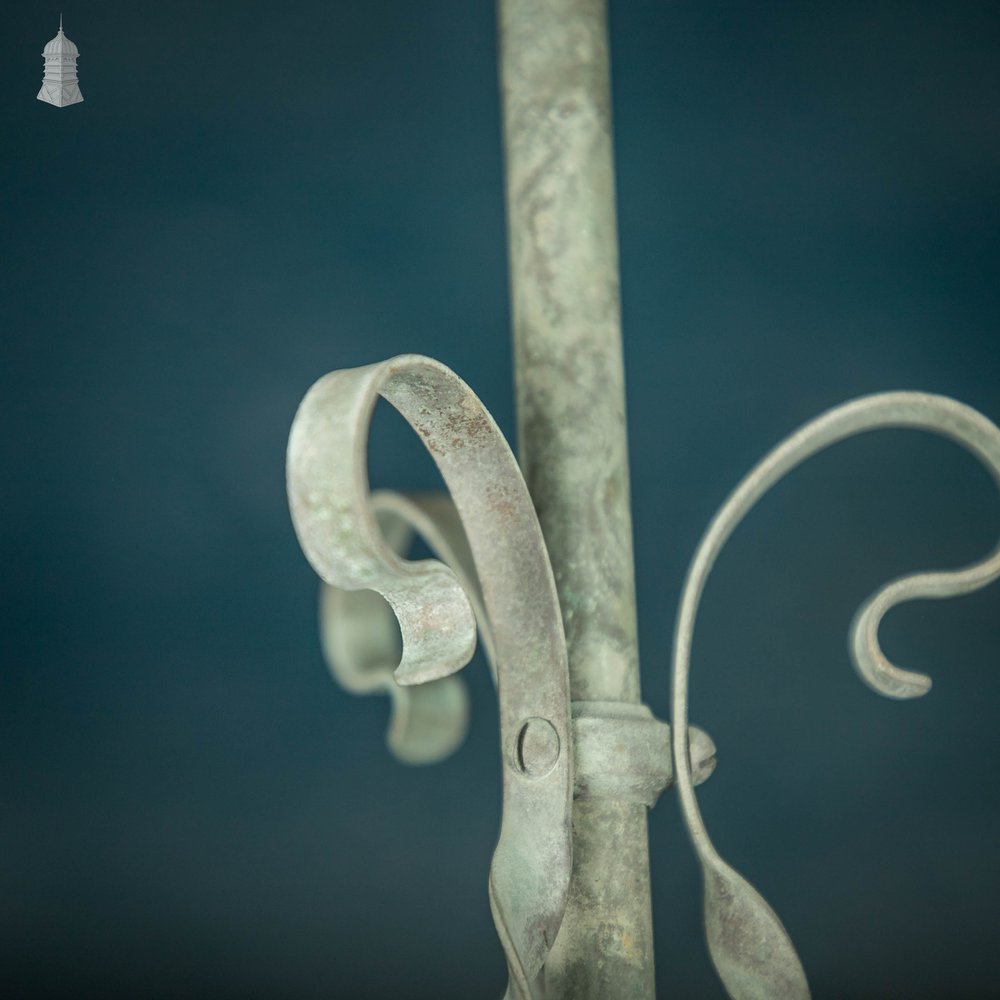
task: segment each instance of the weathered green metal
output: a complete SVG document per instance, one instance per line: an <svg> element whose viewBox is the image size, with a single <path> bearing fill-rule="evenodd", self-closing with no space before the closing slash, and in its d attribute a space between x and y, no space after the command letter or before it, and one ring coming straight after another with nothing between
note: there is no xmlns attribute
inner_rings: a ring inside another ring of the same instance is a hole
<svg viewBox="0 0 1000 1000"><path fill-rule="evenodd" d="M429 762L448 754L463 737L468 705L455 673L471 656L477 624L498 685L504 794L503 823L490 875L490 903L509 967L508 1000L647 1000L654 996L646 810L674 782L704 876L705 923L710 953L733 1000L809 1000L805 975L781 921L756 890L721 858L708 837L692 788L714 769L714 744L686 718L690 648L698 602L715 558L737 524L769 487L813 452L875 426L917 427L953 438L981 458L1000 486L1000 429L966 405L924 393L886 393L851 402L823 414L787 438L743 480L712 521L695 555L683 591L675 636L672 726L659 722L640 701L619 310L606 26L603 0L499 0L501 56L519 434L524 477L489 415L463 381L439 363L414 355L326 376L309 391L296 416L289 443L289 500L299 541L323 581L324 650L337 679L354 692L386 691L395 700L389 747L408 762ZM916 697L929 689L930 680L889 663L877 643L880 618L898 602L970 592L1000 577L1000 548L966 569L906 576L886 585L862 606L852 627L851 654L864 681L890 697ZM444 476L452 498L368 494L364 452L368 421L378 395L394 404L423 438ZM399 557L411 528L422 534L442 561L407 562ZM402 643L394 642L389 607L399 623Z"/></svg>
<svg viewBox="0 0 1000 1000"><path fill-rule="evenodd" d="M636 627L611 130L608 41L604 0L499 0L499 20L510 265L520 460L551 557L567 638L573 702L640 702ZM578 800L573 813L574 873L566 916L546 965L547 997L608 1000L654 996L652 933L645 805L613 796Z"/></svg>
<svg viewBox="0 0 1000 1000"><path fill-rule="evenodd" d="M703 870L705 923L710 953L730 996L736 1000L808 1000L809 991L799 959L780 920L756 890L721 858L709 837L693 791L692 765L683 736L686 729L690 652L698 604L712 566L728 538L758 500L787 473L814 454L846 438L875 428L906 427L930 431L953 439L978 457L1000 487L1000 430L981 413L946 397L917 392L893 392L867 396L833 408L801 427L770 452L739 484L712 520L691 563L681 599L674 641L672 739L676 782L685 821ZM880 693L893 698L915 698L928 692L931 678L893 666L882 651L878 641L878 627L885 612L901 602L921 598L943 598L972 592L1000 577L1000 545L985 558L961 570L912 574L887 583L862 605L852 625L849 647L857 672L867 684Z"/></svg>
<svg viewBox="0 0 1000 1000"><path fill-rule="evenodd" d="M463 742L468 729L469 701L464 677L455 674L420 685L402 685L395 679L395 668L401 661L402 645L394 613L386 600L374 590L347 590L325 583L321 584L320 633L324 657L336 681L348 691L360 695L383 693L390 697L392 707L386 745L401 762L409 764L433 764L451 755ZM416 533L424 539L438 558L455 572L476 617L480 642L492 666L494 662L493 645L471 554L456 509L446 494L403 495L382 489L370 495L369 502L384 541L395 552L405 557Z"/></svg>
<svg viewBox="0 0 1000 1000"><path fill-rule="evenodd" d="M296 413L289 439L287 467L289 503L298 540L320 578L343 591L375 590L390 604L401 628L402 654L394 678L403 685L435 683L465 666L475 647L476 624L469 596L452 570L437 560L402 561L382 536L368 491L366 452L370 415L379 396L391 403L422 438L442 473L463 523L489 620L498 683L504 816L490 871L490 906L509 963L509 1000L529 1000L538 995L537 981L565 910L571 863L570 818L573 788L573 756L565 643L553 579L535 513L515 459L492 418L464 382L439 362L415 355L405 355L383 363L329 373L309 390Z"/></svg>

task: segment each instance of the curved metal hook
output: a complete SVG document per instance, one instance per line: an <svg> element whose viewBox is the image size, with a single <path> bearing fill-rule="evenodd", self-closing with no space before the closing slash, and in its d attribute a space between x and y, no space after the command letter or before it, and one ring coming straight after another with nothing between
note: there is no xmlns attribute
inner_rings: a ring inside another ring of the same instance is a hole
<svg viewBox="0 0 1000 1000"><path fill-rule="evenodd" d="M673 658L672 737L675 774L685 822L703 869L706 932L714 964L733 1000L801 1000L810 996L802 968L783 926L763 898L719 856L709 838L695 798L687 746L689 660L695 617L707 577L719 552L737 525L771 486L808 457L850 436L875 428L906 427L931 431L953 439L982 461L1000 488L1000 430L979 412L946 397L916 392L890 392L860 398L825 412L793 433L771 452L744 478L713 518L695 553L685 582L676 625ZM878 626L885 613L898 603L918 598L940 598L971 592L1000 577L1000 545L984 559L962 570L914 574L900 578L879 589L858 611L851 629L850 650L857 673L874 689L890 697L905 698L925 694L931 683L927 676L903 670L890 663L878 643Z"/></svg>
<svg viewBox="0 0 1000 1000"><path fill-rule="evenodd" d="M565 911L571 866L572 749L565 640L554 580L535 512L515 458L492 418L466 384L443 364L417 355L404 355L380 364L330 373L311 387L299 408L290 433L287 468L289 501L296 533L307 557L323 581L345 590L375 589L389 602L399 622L404 649L394 677L402 684L418 684L443 678L465 666L475 647L475 622L470 602L453 572L437 560L404 562L384 543L369 502L365 445L371 414L379 395L391 403L423 438L443 476L464 524L492 629L497 669L503 773L503 821L490 872L490 906L508 960L511 998L530 998Z"/></svg>
<svg viewBox="0 0 1000 1000"><path fill-rule="evenodd" d="M387 735L388 748L401 762L412 765L435 764L452 754L462 744L469 726L469 701L465 682L458 674L418 685L401 685L393 674L402 652L396 620L389 604L374 590L349 591L321 582L320 607L320 631L322 651L332 675L343 688L357 695L384 693L391 698L391 715ZM416 533L426 542L434 555L455 572L475 615L480 640L495 683L496 676L493 640L471 554L457 511L446 492L407 495L380 489L368 498L384 540L399 554L404 557Z"/></svg>

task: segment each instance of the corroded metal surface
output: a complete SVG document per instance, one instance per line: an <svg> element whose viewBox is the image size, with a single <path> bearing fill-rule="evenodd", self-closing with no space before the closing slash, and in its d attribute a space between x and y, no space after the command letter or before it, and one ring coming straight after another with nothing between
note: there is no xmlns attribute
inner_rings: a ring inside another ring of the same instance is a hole
<svg viewBox="0 0 1000 1000"><path fill-rule="evenodd" d="M672 741L675 774L685 820L703 870L706 933L713 961L733 1000L804 1000L810 995L799 960L781 922L760 895L720 857L708 835L693 792L692 767L684 737L687 726L688 677L692 635L699 601L714 561L736 526L771 486L808 457L841 440L871 429L896 427L924 429L953 439L982 461L1000 488L1000 430L980 413L949 398L918 392L893 392L864 397L833 408L799 429L772 451L745 477L715 516L700 543L690 567L682 595L675 634L673 674ZM920 598L941 598L972 592L1000 577L1000 545L984 559L962 570L912 574L888 583L864 603L852 623L849 650L858 673L876 691L894 698L916 697L929 691L930 678L891 665L878 644L878 626L885 613L899 602Z"/></svg>
<svg viewBox="0 0 1000 1000"><path fill-rule="evenodd" d="M500 0L499 12L508 223L520 458L551 558L565 624L574 701L640 701L621 341L606 15L603 0ZM574 814L575 869L567 915L545 970L549 997L610 1000L653 996L653 961L645 809L640 805L603 798L581 803Z"/></svg>
<svg viewBox="0 0 1000 1000"><path fill-rule="evenodd" d="M379 395L389 401L419 433L441 471L463 522L491 625L498 680L504 797L502 825L490 872L490 904L508 962L511 999L530 998L564 913L571 867L572 740L564 637L552 575L534 511L515 459L489 414L464 382L442 364L410 354L376 365L330 373L308 391L293 422L288 447L288 493L296 534L311 564L324 581L343 590L374 589L390 603L398 621L404 647L394 676L401 684L418 684L450 676L470 659L475 643L474 614L466 594L453 572L437 560L403 562L382 538L369 501L366 465L366 442L371 413Z"/></svg>
<svg viewBox="0 0 1000 1000"><path fill-rule="evenodd" d="M400 684L393 676L402 652L395 616L387 602L374 590L349 591L321 582L320 630L323 653L334 677L344 689L359 695L382 693L390 696L392 709L387 736L388 747L400 761L410 764L432 764L450 755L463 742L468 726L469 707L465 681L456 674L416 686ZM405 556L415 533L420 535L439 559L455 572L475 614L481 645L494 672L492 638L471 555L456 509L445 493L408 496L385 490L371 494L370 504L385 542L398 554Z"/></svg>
<svg viewBox="0 0 1000 1000"><path fill-rule="evenodd" d="M508 223L520 460L551 556L564 617L575 699L639 701L633 568L611 137L607 39L604 4L598 0L501 0L500 17Z"/></svg>
<svg viewBox="0 0 1000 1000"><path fill-rule="evenodd" d="M575 760L575 798L580 799L611 799L653 806L663 791L675 783L670 748L670 726L654 717L648 706L622 702L573 702L572 707ZM700 784L710 776L716 765L716 745L704 731L691 726L688 733L694 785Z"/></svg>
<svg viewBox="0 0 1000 1000"><path fill-rule="evenodd" d="M445 758L460 745L468 725L468 700L462 678L458 674L416 686L400 685L392 675L402 653L394 616L388 603L373 590L347 591L321 582L321 641L331 673L341 686L356 695L383 693L391 696L392 714L387 737L388 748L405 764L431 764ZM575 702L571 704L574 760L574 798L614 798L651 806L674 781L669 725L653 717L647 705L622 702ZM495 681L492 634L470 549L457 511L447 493L404 494L380 489L368 499L384 541L403 557L417 534L439 559L456 573L475 613L480 641ZM688 728L694 785L704 782L716 768L716 747L703 729Z"/></svg>

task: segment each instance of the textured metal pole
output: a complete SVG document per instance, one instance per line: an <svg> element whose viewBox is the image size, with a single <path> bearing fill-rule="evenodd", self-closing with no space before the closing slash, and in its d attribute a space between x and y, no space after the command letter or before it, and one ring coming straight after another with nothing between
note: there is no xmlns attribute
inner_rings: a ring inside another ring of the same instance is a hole
<svg viewBox="0 0 1000 1000"><path fill-rule="evenodd" d="M611 135L607 26L604 0L499 0L508 219L520 457L553 566L567 637L572 698L577 713L614 711L608 704L640 700L620 319L618 265ZM576 800L573 821L574 862L568 909L546 965L547 998L653 998L654 992L646 807L639 803L604 797Z"/></svg>

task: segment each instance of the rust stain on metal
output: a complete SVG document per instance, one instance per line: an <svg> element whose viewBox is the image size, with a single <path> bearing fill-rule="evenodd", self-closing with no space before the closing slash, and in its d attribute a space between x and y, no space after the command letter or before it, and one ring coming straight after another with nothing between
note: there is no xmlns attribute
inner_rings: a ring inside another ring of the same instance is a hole
<svg viewBox="0 0 1000 1000"><path fill-rule="evenodd" d="M375 590L385 598L397 618L404 646L393 679L403 686L444 683L471 658L475 642L475 618L488 619L489 645L499 682L501 745L505 748L503 821L489 876L491 907L511 973L508 997L529 1000L564 915L571 868L570 816L573 790L573 762L565 640L552 573L532 503L514 457L498 429L474 394L452 371L430 359L410 354L376 366L330 373L309 390L293 422L288 448L288 493L295 529L307 557L325 582L340 591ZM408 564L398 558L383 538L364 482L355 478L366 456L368 424L377 396L387 399L411 423L435 458L455 501L479 580L468 591L446 565L428 560ZM334 663L348 682L361 687L372 682L352 656L360 655L357 647L332 651ZM447 749L404 734L396 741L402 752L428 756Z"/></svg>

